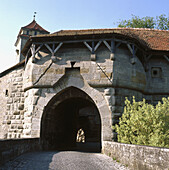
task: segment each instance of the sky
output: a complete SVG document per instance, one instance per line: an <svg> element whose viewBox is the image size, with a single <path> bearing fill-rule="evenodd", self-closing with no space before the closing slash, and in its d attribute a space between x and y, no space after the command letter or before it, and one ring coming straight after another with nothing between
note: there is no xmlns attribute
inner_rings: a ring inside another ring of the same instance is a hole
<svg viewBox="0 0 169 170"><path fill-rule="evenodd" d="M126 19L130 19L133 15L141 17L149 16L154 17L158 16L162 14L169 16L169 0L31 0L27 1L21 0L0 0L0 65L0 72L1 72L12 66L16 64L16 54L14 45L18 35L20 28L29 24L33 19L34 12L37 12L36 19L37 23L47 30L51 33L61 30L72 29L79 29L102 28L116 28L119 21Z"/></svg>

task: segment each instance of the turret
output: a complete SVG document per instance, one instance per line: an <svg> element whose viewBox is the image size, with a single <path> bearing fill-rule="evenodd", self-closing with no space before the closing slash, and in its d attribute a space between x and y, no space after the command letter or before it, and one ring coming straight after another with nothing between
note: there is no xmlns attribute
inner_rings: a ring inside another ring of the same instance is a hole
<svg viewBox="0 0 169 170"><path fill-rule="evenodd" d="M16 53L17 53L16 57L16 61L17 63L22 61L23 59L24 61L24 57L21 53L21 52L23 48L30 36L34 36L42 34L49 34L49 32L40 26L35 20L35 18L31 23L23 27L22 26L17 37L17 39L15 43L16 49Z"/></svg>

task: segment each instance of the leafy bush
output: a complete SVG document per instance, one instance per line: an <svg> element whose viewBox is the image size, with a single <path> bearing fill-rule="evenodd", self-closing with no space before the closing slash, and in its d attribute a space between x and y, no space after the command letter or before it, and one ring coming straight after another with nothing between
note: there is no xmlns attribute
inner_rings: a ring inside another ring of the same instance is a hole
<svg viewBox="0 0 169 170"><path fill-rule="evenodd" d="M144 98L143 101L136 102L134 96L132 104L126 97L125 104L124 113L120 119L119 124L114 126L115 131L118 133L118 142L132 144L146 145L162 147L169 147L169 98L164 98L162 99L163 103L159 102L156 106L154 106L145 102Z"/></svg>

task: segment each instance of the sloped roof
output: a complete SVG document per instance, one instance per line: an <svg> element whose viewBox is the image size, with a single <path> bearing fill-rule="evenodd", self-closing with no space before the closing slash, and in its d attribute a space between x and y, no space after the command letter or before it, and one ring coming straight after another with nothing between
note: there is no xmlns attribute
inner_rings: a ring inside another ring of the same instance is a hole
<svg viewBox="0 0 169 170"><path fill-rule="evenodd" d="M62 30L55 32L51 34L45 34L34 36L32 36L26 44L23 50L22 49L22 54L25 55L27 50L28 50L32 42L56 41L68 40L73 38L76 40L82 36L82 40L84 36L85 37L101 36L106 37L106 35L113 38L122 39L132 42L139 43L145 51L156 51L169 52L169 30L159 30L155 29L139 28L111 28L107 29L94 29L74 30Z"/></svg>
<svg viewBox="0 0 169 170"><path fill-rule="evenodd" d="M145 42L148 47L153 50L168 51L169 51L169 30L158 30L154 29L138 28L114 28L110 29L96 29L78 30L62 30L49 35L50 36L56 36L54 35L61 36L77 35L92 34L99 34L114 33L119 34L133 38L137 39L138 41Z"/></svg>
<svg viewBox="0 0 169 170"><path fill-rule="evenodd" d="M49 33L48 31L43 28L42 28L34 19L31 23L21 28L32 29L40 31L43 31Z"/></svg>
<svg viewBox="0 0 169 170"><path fill-rule="evenodd" d="M169 30L159 30L155 29L139 28L112 28L108 29L93 29L75 30L61 30L57 32L51 33L53 34L43 35L39 35L36 37L44 37L67 36L84 35L107 34L119 34L124 36L129 37L136 39L142 43L146 44L151 50L169 51Z"/></svg>
<svg viewBox="0 0 169 170"><path fill-rule="evenodd" d="M29 35L21 34L21 33L23 29L35 30L45 33L43 34L47 34L51 33L49 32L43 28L38 24L37 23L34 19L31 23L23 27L22 26L17 37L17 39L15 43L15 45L16 47L19 40L19 37L22 36L28 38L31 36Z"/></svg>

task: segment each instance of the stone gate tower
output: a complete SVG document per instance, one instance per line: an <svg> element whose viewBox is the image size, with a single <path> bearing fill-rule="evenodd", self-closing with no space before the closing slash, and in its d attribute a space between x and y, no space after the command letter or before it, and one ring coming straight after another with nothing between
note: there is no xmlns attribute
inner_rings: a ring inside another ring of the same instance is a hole
<svg viewBox="0 0 169 170"><path fill-rule="evenodd" d="M77 134L80 129L83 129L86 143L93 143L101 149L105 141L116 140L116 135L112 130L112 126L119 122L119 118L123 112L125 96L131 100L134 95L137 101L145 98L148 103L156 103L163 97L169 96L169 31L146 29L117 28L107 29L71 30L62 30L51 34L38 25L34 19L29 25L21 28L16 43L19 63L0 74L0 99L1 103L0 114L0 139L32 138L40 141L42 148L53 149L60 147L74 146L78 145L76 141ZM29 39L26 43L26 38ZM24 55L24 60L21 59Z"/></svg>

